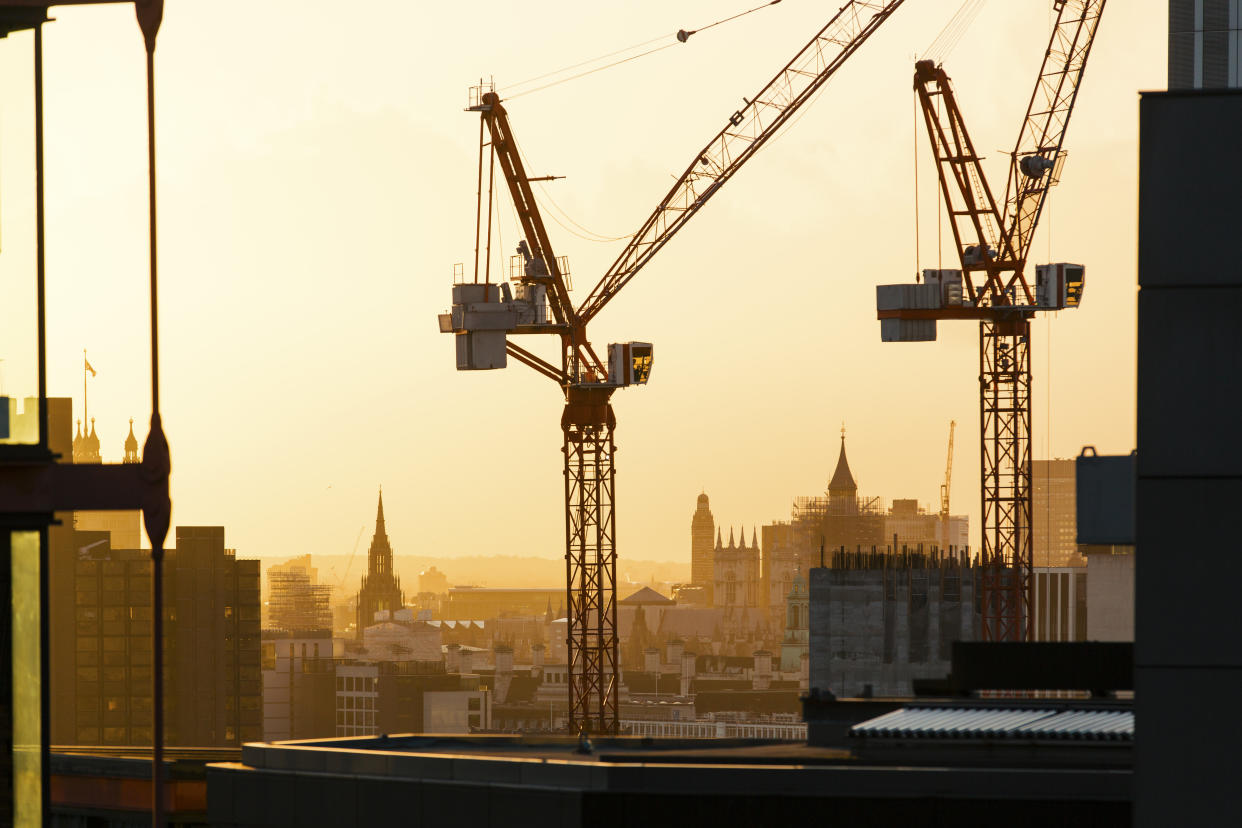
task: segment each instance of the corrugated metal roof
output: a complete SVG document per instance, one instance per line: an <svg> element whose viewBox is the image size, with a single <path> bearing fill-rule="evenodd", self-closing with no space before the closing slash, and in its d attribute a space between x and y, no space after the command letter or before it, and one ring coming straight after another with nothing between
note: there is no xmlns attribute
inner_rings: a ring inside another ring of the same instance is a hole
<svg viewBox="0 0 1242 828"><path fill-rule="evenodd" d="M1134 716L1132 711L1103 710L987 708L924 708L910 707L897 710L851 727L851 736L885 738L978 739L982 738L1108 741L1132 741L1134 737Z"/></svg>

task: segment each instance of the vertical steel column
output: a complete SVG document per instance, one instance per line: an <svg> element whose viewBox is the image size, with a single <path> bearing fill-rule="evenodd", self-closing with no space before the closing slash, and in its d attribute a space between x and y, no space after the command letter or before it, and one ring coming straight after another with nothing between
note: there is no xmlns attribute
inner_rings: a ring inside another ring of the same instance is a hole
<svg viewBox="0 0 1242 828"><path fill-rule="evenodd" d="M615 482L614 451L615 418L609 400L613 389L587 388L569 387L563 419L565 474L567 593L568 712L570 732L613 734L618 733L618 642L616 622Z"/></svg>
<svg viewBox="0 0 1242 828"><path fill-rule="evenodd" d="M1030 329L1028 317L1018 315L1008 318L1002 316L980 323L980 404L983 535L982 558L983 640L998 641L1030 640L1032 622L1030 592L1032 584L1031 460L1030 441L1031 408Z"/></svg>

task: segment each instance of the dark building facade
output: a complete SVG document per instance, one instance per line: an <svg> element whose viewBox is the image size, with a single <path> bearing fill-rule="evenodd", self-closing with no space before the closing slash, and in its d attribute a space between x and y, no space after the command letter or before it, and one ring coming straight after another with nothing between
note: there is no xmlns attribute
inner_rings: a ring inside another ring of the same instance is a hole
<svg viewBox="0 0 1242 828"><path fill-rule="evenodd" d="M1135 824L1142 828L1174 824L1242 824L1242 802L1235 794L1236 764L1220 758L1234 755L1242 732L1240 720L1219 713L1242 679L1242 639L1237 636L1242 559L1236 553L1236 505L1242 495L1242 445L1237 438L1237 412L1242 401L1242 269L1238 265L1237 239L1242 217L1236 156L1242 129L1242 90L1206 90L1142 94L1140 105L1139 171L1136 545L1135 714L1144 734L1135 745Z"/></svg>
<svg viewBox="0 0 1242 828"><path fill-rule="evenodd" d="M381 492L379 496L375 531L368 553L368 571L363 577L357 599L357 616L355 637L361 641L366 627L374 623L375 613L381 611L396 612L404 607L404 598L399 579L393 570L393 550L387 537Z"/></svg>
<svg viewBox="0 0 1242 828"><path fill-rule="evenodd" d="M64 745L149 745L152 739L151 564L147 550L112 550L107 532L69 531L61 542L51 544L50 588L56 607L71 604L50 627L50 663L52 678L52 742ZM222 747L262 738L259 599L259 561L237 561L232 550L225 549L223 527L177 527L177 548L167 552L165 578L166 743L171 746Z"/></svg>

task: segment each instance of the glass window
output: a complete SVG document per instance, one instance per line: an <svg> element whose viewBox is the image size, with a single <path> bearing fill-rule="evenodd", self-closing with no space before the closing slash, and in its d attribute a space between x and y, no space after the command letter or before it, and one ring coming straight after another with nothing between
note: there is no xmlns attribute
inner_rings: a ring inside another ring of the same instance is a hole
<svg viewBox="0 0 1242 828"><path fill-rule="evenodd" d="M13 816L15 825L39 825L42 821L42 782L43 778L41 733L40 584L41 535L37 532L12 532L9 537L10 549L12 666L12 732Z"/></svg>

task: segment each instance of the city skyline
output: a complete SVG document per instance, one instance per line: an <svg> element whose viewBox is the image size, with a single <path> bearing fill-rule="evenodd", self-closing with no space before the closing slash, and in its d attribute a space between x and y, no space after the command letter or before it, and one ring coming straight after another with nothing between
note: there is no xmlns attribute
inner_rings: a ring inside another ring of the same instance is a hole
<svg viewBox="0 0 1242 828"><path fill-rule="evenodd" d="M494 24L477 31L460 10L383 7L385 37L405 43L364 48L332 35L333 18L273 2L238 33L217 9L171 8L160 39L159 128L166 362L188 368L165 377L165 424L174 453L173 523L224 522L239 548L256 557L348 553L380 481L391 496L390 525L407 549L474 556L495 550L494 526L505 526L507 550L549 558L563 554L557 421L561 396L513 369L470 378L453 371L452 344L435 332L434 313L447 307L452 264L471 257L474 137L464 93L480 72L522 78L590 54L583 41L606 29L619 45L715 17L716 7L698 2L672 12L654 2L621 12L549 6L548 27L515 43L504 35L518 12L503 6L486 8ZM904 7L791 128L726 189L598 323L601 335L652 340L661 355L648 387L619 396L619 553L647 559L684 560L685 499L707 487L719 512L753 526L787 513L792 493L819 491L831 468L841 419L877 488L932 505L942 478L945 425L960 423L952 504L979 526L974 332L943 325L938 345L881 346L872 295L874 282L907 279L914 268L912 149L920 147L921 265L935 264L934 178L908 95L913 53L929 43L958 4L944 1ZM143 201L140 66L128 58L133 14L124 8L58 10L61 19L91 22L47 30L49 299L50 393L80 394L80 349L91 352L91 408L105 451L146 415L144 328L140 321ZM1119 362L1134 349L1134 89L1164 85L1164 42L1138 15L1118 17L1102 30L1070 138L1069 162L1035 246L1041 257L1085 262L1090 277L1082 311L1036 326L1034 456L1073 458L1084 443L1121 453L1133 446L1133 372L1086 376L1081 361ZM725 27L642 61L510 102L517 138L536 172L569 176L547 190L572 218L603 234L625 233L649 211L669 179L742 96L764 81L825 16L821 8L783 4L739 28ZM970 31L997 34L945 58L979 143L995 167L1018 127L1048 10L985 8ZM28 192L6 192L6 274L28 267ZM569 255L580 294L616 249L587 244L554 227L558 252ZM478 437L505 447L496 473L480 479L461 459ZM586 96L609 101L608 129L556 114ZM30 136L7 126L6 182L19 186ZM6 85L27 90L29 64L17 48L5 51ZM214 42L233 42L237 59L213 74L201 71ZM69 139L97 121L111 125L90 148ZM685 325L706 287L723 300ZM6 363L6 391L25 394L19 365ZM492 256L508 255L516 234L503 223ZM316 515L313 525L263 519L268 512ZM82 67L95 62L118 67L82 86ZM11 94L5 101L16 117L27 98ZM863 394L876 375L891 378ZM1151 54L1136 67L1126 55ZM476 521L481 503L493 521Z"/></svg>

